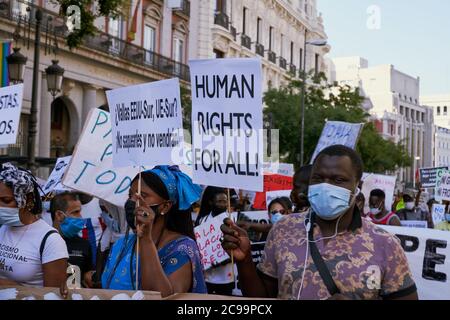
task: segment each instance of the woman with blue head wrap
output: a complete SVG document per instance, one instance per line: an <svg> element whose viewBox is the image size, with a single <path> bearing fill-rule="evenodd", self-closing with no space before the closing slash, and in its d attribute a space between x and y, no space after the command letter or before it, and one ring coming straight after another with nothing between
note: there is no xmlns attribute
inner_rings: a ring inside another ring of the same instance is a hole
<svg viewBox="0 0 450 320"><path fill-rule="evenodd" d="M161 293L163 297L176 293L187 292L206 293L206 289L200 255L195 239L191 217L191 205L199 199L201 194L201 188L175 166L158 166L150 170L141 173L141 191L138 195L139 181L139 174L134 179L129 190L129 198L125 204L126 218L130 228L134 232L118 240L114 245L102 276L102 287L106 289L129 290L136 289L157 291ZM139 238L139 247L138 288L135 288L136 270L136 248L137 238Z"/></svg>

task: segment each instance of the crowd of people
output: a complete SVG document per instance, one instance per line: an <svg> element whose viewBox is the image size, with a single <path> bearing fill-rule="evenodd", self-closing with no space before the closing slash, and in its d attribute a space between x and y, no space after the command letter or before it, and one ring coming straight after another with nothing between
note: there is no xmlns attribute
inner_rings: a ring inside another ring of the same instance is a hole
<svg viewBox="0 0 450 320"><path fill-rule="evenodd" d="M240 292L247 297L268 297L284 299L417 299L417 290L404 252L397 238L377 225L401 226L403 220L427 220L429 229L434 227L431 215L431 206L437 202L431 199L425 205L419 204L420 195L407 192L397 196L391 208L386 207L386 193L380 189L371 190L369 200L361 193L363 166L360 156L352 149L338 144L322 150L311 165L300 168L293 177L293 188L290 196L273 199L267 206L269 223L261 223L246 219L244 211L252 210L251 203L233 190L210 186L201 188L175 166L159 166L135 176L129 189L128 199L122 208L77 191L66 191L50 196L41 194L38 183L32 174L26 170L7 163L0 166L0 285L17 285L41 287L60 287L62 295L67 295L68 265L81 273L81 287L120 290L148 290L160 292L163 297L185 292L233 295L236 289L234 275L238 275ZM227 211L238 212L238 219L225 219L222 226L222 246L234 260L234 265L230 260L204 271L193 229ZM256 264L252 256L251 243L253 238L266 243L261 259ZM450 215L446 215L446 221L435 228L450 230ZM369 271L374 266L380 271L375 282Z"/></svg>

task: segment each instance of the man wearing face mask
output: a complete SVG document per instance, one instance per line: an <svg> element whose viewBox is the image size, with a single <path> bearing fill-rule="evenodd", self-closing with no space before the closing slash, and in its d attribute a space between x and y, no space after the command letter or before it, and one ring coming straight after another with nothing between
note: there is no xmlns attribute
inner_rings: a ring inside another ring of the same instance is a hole
<svg viewBox="0 0 450 320"><path fill-rule="evenodd" d="M371 191L369 201L370 212L369 216L373 223L381 225L385 225L402 226L398 217L394 212L390 212L386 210L385 203L385 192L380 189L375 189Z"/></svg>
<svg viewBox="0 0 450 320"><path fill-rule="evenodd" d="M405 208L402 209L396 212L400 220L423 221L428 221L428 228L434 228L432 217L431 213L425 210L418 205L420 196L420 191L415 198L414 195L414 191L408 190L403 193L403 200L405 204Z"/></svg>
<svg viewBox="0 0 450 320"><path fill-rule="evenodd" d="M361 158L354 150L342 145L333 145L322 150L314 160L308 194L311 209L306 213L298 213L289 215L280 220L270 231L261 262L256 268L252 262L248 238L245 231L238 227L230 220L226 218L221 228L224 233L222 246L229 254L233 253L238 269L243 295L250 297L277 297L281 299L303 299L312 300L332 299L336 300L353 299L417 299L417 290L404 252L398 238L361 217L359 210L355 204L355 199L359 191L357 187L362 176L363 171Z"/></svg>
<svg viewBox="0 0 450 320"><path fill-rule="evenodd" d="M92 261L92 253L89 241L81 237L81 232L85 226L86 220L81 217L81 203L76 193L65 193L59 194L52 198L50 205L50 211L53 222L53 227L59 231L66 243L69 255L68 263L79 267L81 272L82 278L85 282L91 283L93 270Z"/></svg>

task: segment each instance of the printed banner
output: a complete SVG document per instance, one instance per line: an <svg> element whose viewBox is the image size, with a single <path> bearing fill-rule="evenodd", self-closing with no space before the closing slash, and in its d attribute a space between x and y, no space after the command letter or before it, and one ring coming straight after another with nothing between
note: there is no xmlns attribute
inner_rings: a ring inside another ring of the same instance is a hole
<svg viewBox="0 0 450 320"><path fill-rule="evenodd" d="M261 210L267 210L266 197L266 191L292 190L293 184L293 176L284 176L276 174L269 174L271 175L264 174L264 191L256 193L255 199L253 205L254 209Z"/></svg>
<svg viewBox="0 0 450 320"><path fill-rule="evenodd" d="M0 88L0 146L5 146L9 144L15 144L17 136L22 106L23 94L23 84L18 84L12 86L4 87Z"/></svg>
<svg viewBox="0 0 450 320"><path fill-rule="evenodd" d="M436 184L437 171L443 169L448 171L448 167L437 167L435 168L421 168L420 171L420 181L422 185L423 188L433 188L437 185Z"/></svg>

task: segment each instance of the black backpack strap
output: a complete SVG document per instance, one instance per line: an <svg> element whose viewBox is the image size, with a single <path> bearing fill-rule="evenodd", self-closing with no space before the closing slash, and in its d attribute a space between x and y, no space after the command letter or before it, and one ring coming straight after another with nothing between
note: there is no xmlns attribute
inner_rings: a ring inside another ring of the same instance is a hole
<svg viewBox="0 0 450 320"><path fill-rule="evenodd" d="M47 232L43 238L40 246L40 258L42 263L42 258L43 252L45 248L45 244L47 239L51 234L58 233L56 230L51 230Z"/></svg>
<svg viewBox="0 0 450 320"><path fill-rule="evenodd" d="M320 253L314 241L313 233L314 225L314 218L315 214L311 213L310 223L311 227L308 233L308 239L311 255L315 265L318 270L320 275L326 286L329 292L332 296L337 293L340 293L340 291L336 285L329 270Z"/></svg>

